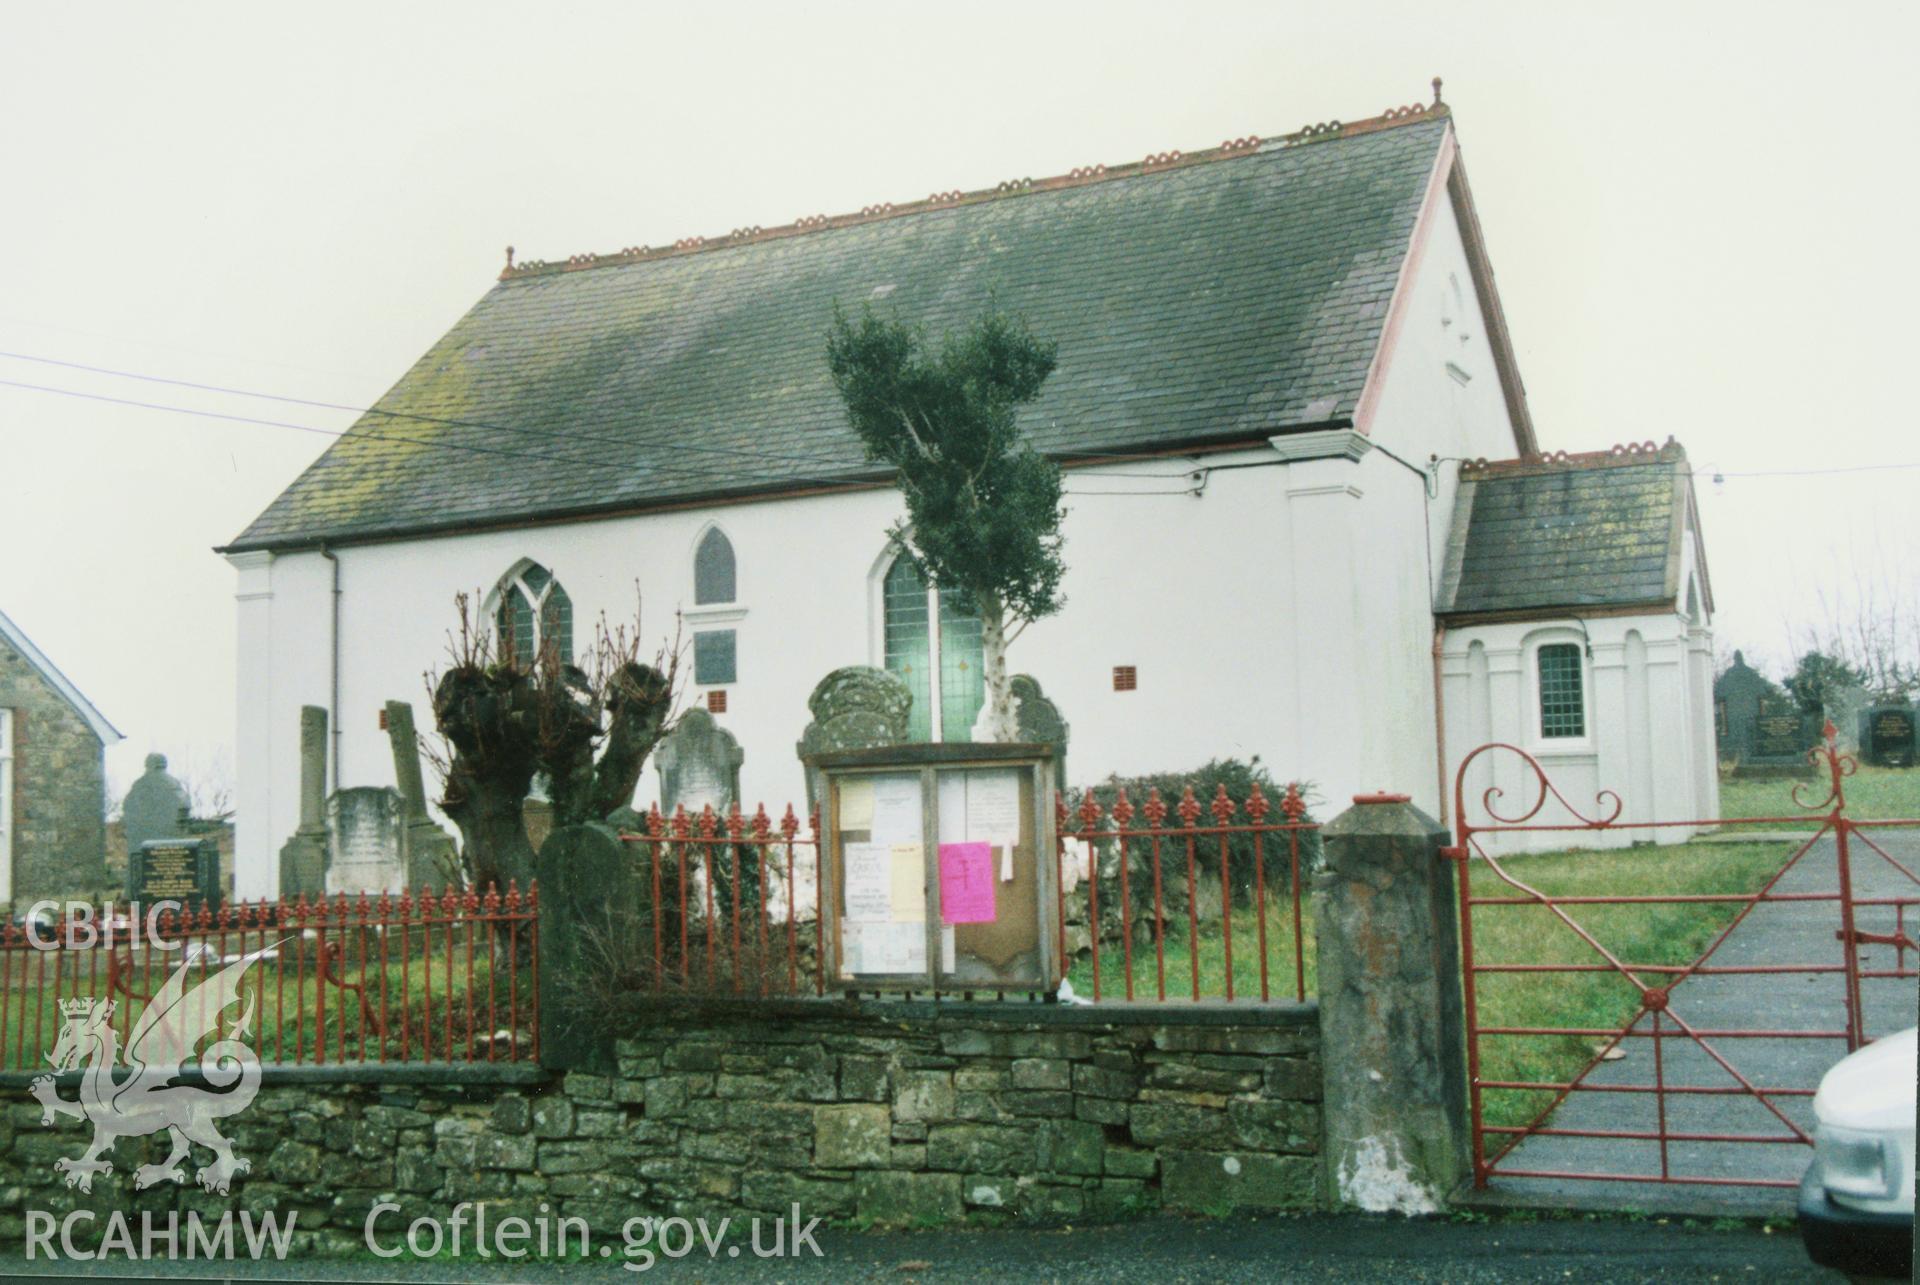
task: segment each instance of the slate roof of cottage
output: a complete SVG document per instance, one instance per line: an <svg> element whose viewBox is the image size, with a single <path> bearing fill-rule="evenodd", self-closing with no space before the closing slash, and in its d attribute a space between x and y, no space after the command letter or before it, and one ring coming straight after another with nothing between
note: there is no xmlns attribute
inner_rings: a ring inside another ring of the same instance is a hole
<svg viewBox="0 0 1920 1285"><path fill-rule="evenodd" d="M1695 540L1702 594L1712 609L1693 505L1691 478L1684 449L1671 440L1662 448L1649 443L1578 455L1563 452L1498 462L1474 461L1464 465L1436 614L1447 616L1537 613L1644 605L1674 607L1680 593L1686 540Z"/></svg>
<svg viewBox="0 0 1920 1285"><path fill-rule="evenodd" d="M115 744L125 738L7 615L0 611L0 641L8 645L32 667L49 687L74 709L104 745Z"/></svg>
<svg viewBox="0 0 1920 1285"><path fill-rule="evenodd" d="M938 330L963 324L993 297L1059 344L1059 369L1021 419L1042 451L1069 458L1251 440L1291 429L1346 424L1359 401L1421 204L1450 124L1445 106L1405 108L1359 124L1317 126L1277 140L1237 139L1215 149L959 194L662 247L515 267L228 547L234 550L365 539L700 502L884 477L863 460L825 366L825 337L835 303L855 309L868 300Z"/></svg>

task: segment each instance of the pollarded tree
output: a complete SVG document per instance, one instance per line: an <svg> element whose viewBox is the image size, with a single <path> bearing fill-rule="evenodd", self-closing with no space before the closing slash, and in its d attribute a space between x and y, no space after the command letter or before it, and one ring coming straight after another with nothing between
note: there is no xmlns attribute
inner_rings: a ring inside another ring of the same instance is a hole
<svg viewBox="0 0 1920 1285"><path fill-rule="evenodd" d="M829 368L869 460L891 465L906 502L907 517L889 531L896 543L932 583L971 594L982 623L984 706L973 734L980 741L1014 741L1018 731L1005 651L1027 624L1062 607L1062 482L1058 466L1035 451L1018 426L1017 408L1034 400L1056 365L1056 344L1034 337L1022 320L991 308L963 332L948 335L934 352L920 328L880 317L869 306L856 321L837 311L828 344Z"/></svg>
<svg viewBox="0 0 1920 1285"><path fill-rule="evenodd" d="M585 666L575 665L544 644L530 660L521 658L510 639L498 640L470 619L468 595L456 595L460 632L450 643L450 666L427 677L437 727L447 751L432 754L444 777L443 809L461 830L464 871L473 887L529 885L535 857L526 832L524 805L537 775L549 784L555 828L602 820L630 805L647 757L669 729L677 691L678 639L649 665L639 661L639 623L609 631L602 619Z"/></svg>

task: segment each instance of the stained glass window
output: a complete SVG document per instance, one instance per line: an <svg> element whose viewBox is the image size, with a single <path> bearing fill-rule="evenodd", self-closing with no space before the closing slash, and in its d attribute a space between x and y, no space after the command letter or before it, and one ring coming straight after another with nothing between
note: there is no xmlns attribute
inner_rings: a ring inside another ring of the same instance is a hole
<svg viewBox="0 0 1920 1285"><path fill-rule="evenodd" d="M500 583L495 622L501 653L524 667L531 667L542 650L551 647L562 664L573 662L571 598L545 568L530 562Z"/></svg>
<svg viewBox="0 0 1920 1285"><path fill-rule="evenodd" d="M967 594L952 589L933 594L910 560L902 556L891 565L884 582L885 667L903 678L913 698L908 734L915 741L970 741L972 729L984 701L981 630L978 614ZM938 621L938 673L934 672L933 628Z"/></svg>

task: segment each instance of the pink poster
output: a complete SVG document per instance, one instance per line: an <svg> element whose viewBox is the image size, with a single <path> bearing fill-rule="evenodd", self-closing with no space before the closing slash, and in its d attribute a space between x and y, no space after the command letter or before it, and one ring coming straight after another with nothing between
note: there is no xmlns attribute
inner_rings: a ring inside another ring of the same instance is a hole
<svg viewBox="0 0 1920 1285"><path fill-rule="evenodd" d="M944 923L953 924L993 922L996 917L991 845L985 842L944 843L938 846L941 916Z"/></svg>

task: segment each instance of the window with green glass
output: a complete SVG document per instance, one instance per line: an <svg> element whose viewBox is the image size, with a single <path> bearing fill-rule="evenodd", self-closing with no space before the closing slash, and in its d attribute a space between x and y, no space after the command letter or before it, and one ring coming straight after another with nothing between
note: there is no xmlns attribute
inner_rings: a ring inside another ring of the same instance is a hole
<svg viewBox="0 0 1920 1285"><path fill-rule="evenodd" d="M908 735L917 742L968 740L984 700L980 621L968 595L951 589L933 593L910 560L900 556L888 570L883 584L884 666L903 680L913 698Z"/></svg>
<svg viewBox="0 0 1920 1285"><path fill-rule="evenodd" d="M573 662L571 601L563 587L540 564L528 563L504 579L499 586L495 622L501 654L510 655L521 666L530 668L544 649L551 647L562 664Z"/></svg>
<svg viewBox="0 0 1920 1285"><path fill-rule="evenodd" d="M1540 726L1542 739L1585 737L1584 696L1580 646L1570 643L1542 645L1537 652L1540 710Z"/></svg>

